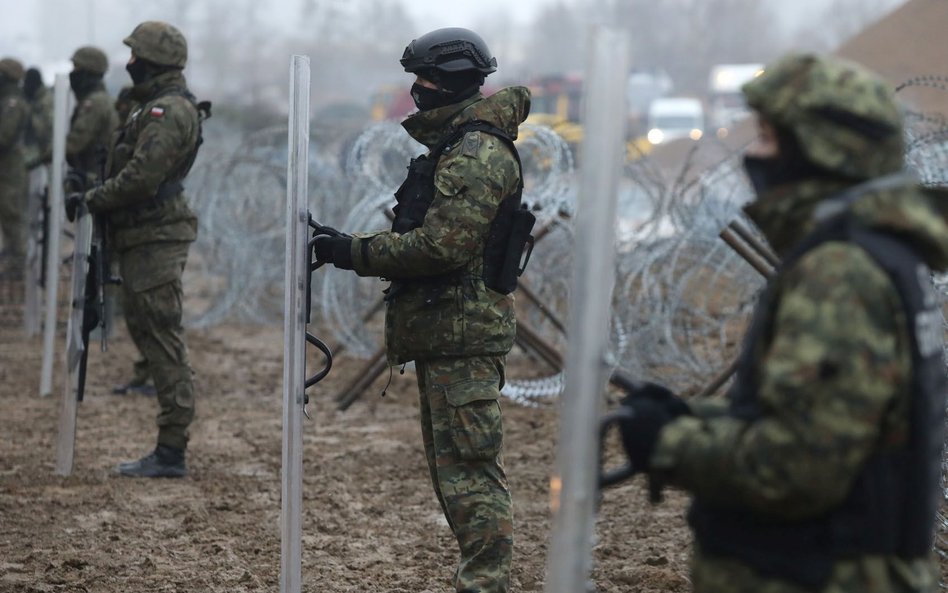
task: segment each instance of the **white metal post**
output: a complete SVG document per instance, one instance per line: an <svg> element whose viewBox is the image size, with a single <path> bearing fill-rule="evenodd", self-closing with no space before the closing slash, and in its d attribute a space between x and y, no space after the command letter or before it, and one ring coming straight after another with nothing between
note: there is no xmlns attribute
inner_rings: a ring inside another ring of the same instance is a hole
<svg viewBox="0 0 948 593"><path fill-rule="evenodd" d="M569 349L565 372L565 387L560 406L560 429L556 462L557 474L550 484L559 486L553 530L545 590L549 593L579 593L586 590L590 571L597 480L598 430L601 397L610 367L606 362L615 260L614 228L619 176L624 156L625 124L625 82L628 72L628 40L624 33L596 25L592 31L587 61L586 90L584 98L584 138L582 152L580 191L577 210L576 249L570 296Z"/></svg>
<svg viewBox="0 0 948 593"><path fill-rule="evenodd" d="M290 67L286 224L284 334L283 417L281 530L281 568L280 593L300 593L302 578L301 562L302 552L302 423L304 402L306 279L309 272L308 243L308 159L310 116L310 62L307 56L293 55Z"/></svg>
<svg viewBox="0 0 948 593"><path fill-rule="evenodd" d="M54 90L54 106L52 152L52 159L50 167L49 202L49 220L47 226L46 288L45 293L46 301L44 327L43 352L40 386L40 396L49 396L52 392L52 385L54 361L54 343L57 327L57 316L60 262L61 257L60 248L64 202L63 189L65 166L65 142L67 133L69 84L67 74L58 74L55 79Z"/></svg>
<svg viewBox="0 0 948 593"><path fill-rule="evenodd" d="M72 269L69 316L67 324L66 343L64 354L66 372L63 387L56 450L56 475L70 476L73 466L78 405L78 389L82 356L86 356L87 344L83 344L82 331L85 303L87 277L90 265L89 256L91 247L93 230L93 219L91 214L85 213L76 220Z"/></svg>

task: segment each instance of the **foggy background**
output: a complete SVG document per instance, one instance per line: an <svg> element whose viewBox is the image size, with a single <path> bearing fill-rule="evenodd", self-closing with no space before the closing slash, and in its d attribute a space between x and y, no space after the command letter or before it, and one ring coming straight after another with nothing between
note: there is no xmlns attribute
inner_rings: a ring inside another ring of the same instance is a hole
<svg viewBox="0 0 948 593"><path fill-rule="evenodd" d="M40 68L49 82L55 71L69 71L71 53L80 45L93 44L103 48L113 61L106 81L113 94L129 81L123 67L130 53L121 41L141 20L165 19L181 29L189 41L190 55L186 75L197 96L213 100L217 116L252 130L285 117L288 59L291 54L306 54L312 58L313 109L367 117L380 92L406 95L412 79L397 64L406 43L429 30L444 26L463 26L480 32L498 59L500 68L488 81L496 87L578 72L583 64L586 31L590 22L605 21L630 31L632 60L634 70L666 73L672 82L671 94L702 96L713 63L765 62L789 49L829 50L904 0L636 0L487 0L448 2L441 0L154 0L0 0L0 56L12 56Z"/></svg>

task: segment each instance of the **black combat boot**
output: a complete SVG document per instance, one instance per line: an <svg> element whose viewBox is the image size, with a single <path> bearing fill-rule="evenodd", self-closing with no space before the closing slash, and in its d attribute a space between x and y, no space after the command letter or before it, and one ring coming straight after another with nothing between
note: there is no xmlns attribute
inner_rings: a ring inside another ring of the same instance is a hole
<svg viewBox="0 0 948 593"><path fill-rule="evenodd" d="M184 452L185 451L162 445L158 445L154 451L139 460L121 463L117 466L116 471L122 475L136 477L183 477L187 475Z"/></svg>
<svg viewBox="0 0 948 593"><path fill-rule="evenodd" d="M145 383L140 383L130 382L126 384L116 386L112 388L112 393L117 395L136 394L152 397L156 396L157 392L155 386Z"/></svg>

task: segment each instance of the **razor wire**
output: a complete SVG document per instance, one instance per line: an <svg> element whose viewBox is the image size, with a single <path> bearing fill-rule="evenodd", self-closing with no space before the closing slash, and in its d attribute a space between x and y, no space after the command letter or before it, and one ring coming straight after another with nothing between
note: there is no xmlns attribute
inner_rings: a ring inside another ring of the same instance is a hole
<svg viewBox="0 0 948 593"><path fill-rule="evenodd" d="M609 361L641 379L665 382L682 392L693 392L737 355L741 338L764 278L718 238L730 221L743 216L741 208L752 197L736 150L698 172L693 152L672 172L647 156L625 164L618 206L616 270ZM222 144L231 149L204 152L187 182L201 230L186 273L192 325L204 326L229 321L273 324L282 314L283 203L285 199L286 127L273 127ZM378 122L363 128L340 128L331 122L315 122L310 152L310 204L322 222L346 232L388 229L390 225L388 210L410 159L425 151L394 122ZM524 124L518 143L525 179L524 201L538 217L536 229L546 229L523 279L550 312L567 321L574 236L571 217L584 198L576 195L576 173L570 147L550 128ZM382 348L381 281L335 270L314 276L313 296L319 299L320 320L352 355L367 358ZM905 165L915 171L923 187L948 186L948 123L941 117L909 111L905 114ZM523 352L512 357L510 378L502 393L525 405L539 405L563 391L562 373L545 372ZM518 317L561 353L569 348L562 330L518 296ZM948 558L948 516L939 512L938 554ZM948 302L948 275L934 278L939 294ZM942 80L923 80L900 87L923 86L945 90Z"/></svg>
<svg viewBox="0 0 948 593"><path fill-rule="evenodd" d="M752 197L736 151L703 171L696 171L692 153L678 169L670 171L647 157L627 163L621 183L617 227L617 270L610 354L614 362L642 379L666 381L684 391L693 390L725 366L735 354L750 311L764 279L718 238L719 232L733 219L742 217L741 206ZM211 325L225 320L269 324L280 317L282 304L282 213L285 183L285 127L273 127L247 136L229 153L200 161L188 182L202 228L188 268L198 286L192 290L192 325ZM425 151L394 122L377 122L364 128L336 129L328 122L316 122L310 153L310 203L322 222L347 232L388 229L393 195L411 158ZM524 279L550 311L565 323L568 309L570 269L574 240L570 216L582 199L575 195L576 172L570 148L551 128L524 124L518 141L525 177L524 201L538 216L537 229L551 229L537 245ZM318 298L321 318L338 342L358 357L369 357L381 347L382 325L377 313L383 287L379 280L332 270L314 276L314 298ZM906 116L906 162L927 186L945 185L948 168L948 128L943 119L909 112ZM562 380L555 375L511 379L504 392L515 400L534 401L560 393ZM547 318L518 298L518 316L561 353L567 350L566 338ZM940 293L948 292L945 281L939 282Z"/></svg>

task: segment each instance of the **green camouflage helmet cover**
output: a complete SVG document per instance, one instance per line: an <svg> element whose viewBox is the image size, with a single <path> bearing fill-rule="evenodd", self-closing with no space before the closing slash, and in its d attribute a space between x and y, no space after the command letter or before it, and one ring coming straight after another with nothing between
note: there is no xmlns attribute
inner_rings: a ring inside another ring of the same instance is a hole
<svg viewBox="0 0 948 593"><path fill-rule="evenodd" d="M808 54L790 54L767 66L764 73L744 85L742 89L750 107L776 126L793 134L806 157L815 165L849 178L864 179L880 176L903 169L904 151L902 118L893 93L889 87L879 76L859 65L842 59Z"/></svg>
<svg viewBox="0 0 948 593"><path fill-rule="evenodd" d="M184 68L187 60L187 43L182 33L175 27L165 22L157 21L147 21L138 25L130 35L122 41L131 48L133 54L137 57L160 65Z"/></svg>
<svg viewBox="0 0 948 593"><path fill-rule="evenodd" d="M4 58L0 60L0 72L15 81L19 81L24 75L24 68L21 62L12 58Z"/></svg>
<svg viewBox="0 0 948 593"><path fill-rule="evenodd" d="M103 75L108 71L108 60L106 54L101 50L92 46L85 46L77 49L71 58L75 68L89 71L96 74Z"/></svg>

